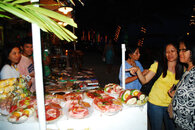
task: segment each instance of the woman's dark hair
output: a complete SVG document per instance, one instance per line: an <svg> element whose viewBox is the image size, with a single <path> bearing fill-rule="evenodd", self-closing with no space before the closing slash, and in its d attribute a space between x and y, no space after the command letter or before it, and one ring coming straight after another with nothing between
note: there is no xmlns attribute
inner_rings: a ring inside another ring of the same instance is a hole
<svg viewBox="0 0 195 130"><path fill-rule="evenodd" d="M0 65L1 69L5 64L7 64L11 65L11 61L8 59L9 55L13 48L17 47L18 48L19 48L19 44L17 43L6 43L3 48L2 54L2 58L1 67Z"/></svg>
<svg viewBox="0 0 195 130"><path fill-rule="evenodd" d="M20 45L21 43L22 48L25 44L32 44L32 37L26 37L22 39Z"/></svg>
<svg viewBox="0 0 195 130"><path fill-rule="evenodd" d="M140 49L138 48L140 47L135 44L131 44L133 45L128 45L126 46L125 59L126 61L129 57L130 59L129 54L133 54L136 50L136 49Z"/></svg>
<svg viewBox="0 0 195 130"><path fill-rule="evenodd" d="M165 44L163 53L163 57L161 61L160 60L160 64L162 64L163 70L163 78L166 77L168 68L168 61L166 57L166 48L168 45L172 45L176 48L178 56L177 62L175 68L175 79L178 80L180 79L183 74L184 70L183 65L180 63L179 58L178 48L178 44L175 43L177 42L170 42L167 44Z"/></svg>
<svg viewBox="0 0 195 130"><path fill-rule="evenodd" d="M190 50L191 54L191 60L194 66L195 64L195 45L193 40L192 37L189 36L186 36L182 37L180 40L179 38L179 43L183 42L185 45L187 50Z"/></svg>

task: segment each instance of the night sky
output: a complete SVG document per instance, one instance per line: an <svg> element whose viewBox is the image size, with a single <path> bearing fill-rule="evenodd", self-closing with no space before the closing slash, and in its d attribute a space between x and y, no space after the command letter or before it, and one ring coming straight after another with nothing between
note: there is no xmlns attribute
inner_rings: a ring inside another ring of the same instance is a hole
<svg viewBox="0 0 195 130"><path fill-rule="evenodd" d="M84 0L85 5L83 7L81 4L77 3L75 7L75 20L78 25L78 31L84 29L88 29L93 28L93 29L102 33L109 33L113 35L118 24L122 27L121 34L119 35L123 35L123 31L124 32L128 33L129 39L132 39L140 36L139 31L140 33L140 26L145 25L147 32L149 38L153 36L153 43L156 37L176 37L184 34L190 30L189 23L189 19L192 14L193 1L191 0L174 1L174 0L170 1L166 0L138 0L134 1L112 0L97 0L99 1L91 0Z"/></svg>

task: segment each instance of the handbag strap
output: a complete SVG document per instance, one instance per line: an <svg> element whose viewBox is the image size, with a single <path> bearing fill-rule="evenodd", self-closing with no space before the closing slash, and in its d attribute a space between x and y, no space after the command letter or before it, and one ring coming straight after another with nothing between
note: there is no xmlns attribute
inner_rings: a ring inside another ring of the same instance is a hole
<svg viewBox="0 0 195 130"><path fill-rule="evenodd" d="M158 65L156 73L153 78L152 78L150 82L152 82L151 84L153 87L153 85L156 81L161 75L163 70L161 65L159 61L158 64Z"/></svg>
<svg viewBox="0 0 195 130"><path fill-rule="evenodd" d="M160 76L162 73L162 67L160 63L158 61L158 65L156 73L152 79L147 83L143 85L141 89L140 88L141 92L142 92L147 95L149 95L150 91L152 87L156 81Z"/></svg>

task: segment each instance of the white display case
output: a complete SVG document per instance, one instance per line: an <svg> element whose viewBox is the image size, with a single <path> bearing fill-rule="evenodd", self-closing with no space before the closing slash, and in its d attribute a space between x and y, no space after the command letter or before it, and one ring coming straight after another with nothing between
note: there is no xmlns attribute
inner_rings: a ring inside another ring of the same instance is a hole
<svg viewBox="0 0 195 130"><path fill-rule="evenodd" d="M145 106L132 107L126 106L124 104L122 111L116 114L111 116L105 115L96 110L93 111L92 115L87 118L83 119L74 119L70 118L68 119L65 115L57 121L56 122L51 124L47 124L46 126L48 130L98 130L147 130L147 104L143 105ZM3 121L1 118L0 125L0 130L38 130L39 128L39 124L37 120L33 117L32 116L29 120L24 123L20 124L14 124L7 122L9 121Z"/></svg>

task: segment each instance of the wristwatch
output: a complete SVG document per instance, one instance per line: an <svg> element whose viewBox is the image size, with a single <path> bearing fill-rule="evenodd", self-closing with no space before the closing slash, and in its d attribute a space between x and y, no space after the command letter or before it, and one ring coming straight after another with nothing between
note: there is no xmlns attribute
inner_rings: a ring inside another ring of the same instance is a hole
<svg viewBox="0 0 195 130"><path fill-rule="evenodd" d="M27 74L26 79L28 83L31 79L31 76L29 75L28 76Z"/></svg>

